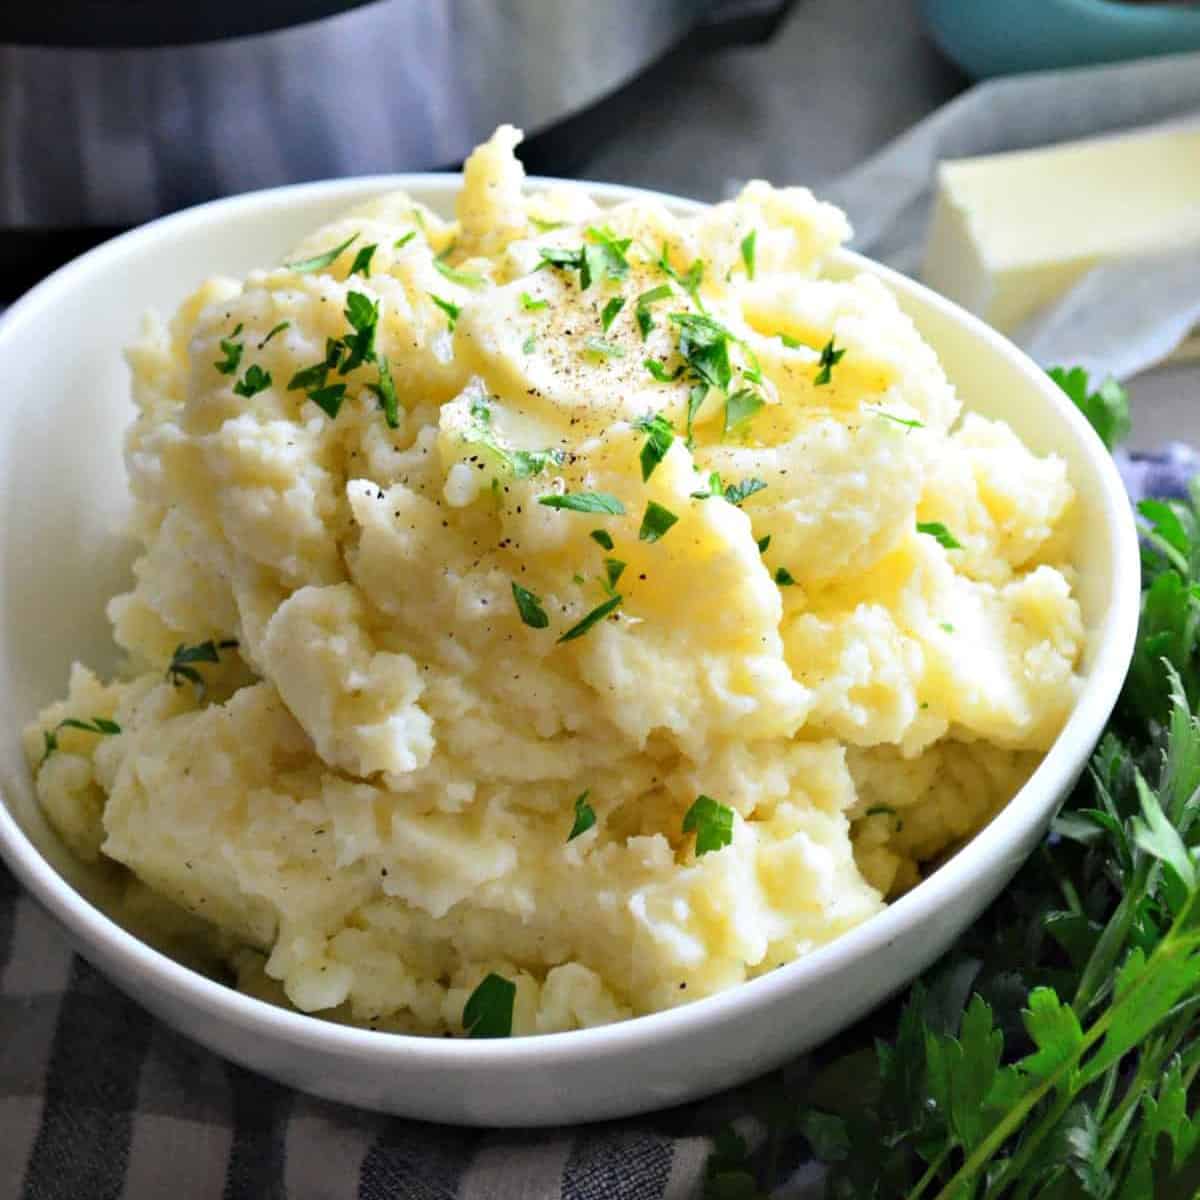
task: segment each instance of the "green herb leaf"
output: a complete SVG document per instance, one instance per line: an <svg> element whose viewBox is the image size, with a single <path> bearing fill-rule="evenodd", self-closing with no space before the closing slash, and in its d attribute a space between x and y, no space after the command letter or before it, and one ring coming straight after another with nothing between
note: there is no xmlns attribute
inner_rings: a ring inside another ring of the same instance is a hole
<svg viewBox="0 0 1200 1200"><path fill-rule="evenodd" d="M652 543L661 539L678 520L677 515L651 499L647 504L639 532L639 540Z"/></svg>
<svg viewBox="0 0 1200 1200"><path fill-rule="evenodd" d="M709 386L701 382L690 387L686 413L686 438L685 443L689 449L693 446L694 423L695 418L708 395Z"/></svg>
<svg viewBox="0 0 1200 1200"><path fill-rule="evenodd" d="M742 258L746 269L747 275L750 280L754 280L755 272L756 230L752 230L743 240L740 245Z"/></svg>
<svg viewBox="0 0 1200 1200"><path fill-rule="evenodd" d="M352 245L360 235L356 233L341 244L326 252L307 259L285 264L285 268L298 273L310 273L324 270L332 265L342 253Z"/></svg>
<svg viewBox="0 0 1200 1200"><path fill-rule="evenodd" d="M244 349L244 344L231 339L220 339L219 346L225 356L223 360L215 362L214 365L220 373L228 375L233 374L238 370ZM241 331L243 325L239 324L234 331L233 338Z"/></svg>
<svg viewBox="0 0 1200 1200"><path fill-rule="evenodd" d="M673 372L668 372L662 363L652 358L646 358L643 364L655 380L661 383L670 383L679 379L685 369L684 364L679 364Z"/></svg>
<svg viewBox="0 0 1200 1200"><path fill-rule="evenodd" d="M574 640L584 635L596 624L615 611L622 601L622 595L614 595L588 613L578 622L557 639L559 644Z"/></svg>
<svg viewBox="0 0 1200 1200"><path fill-rule="evenodd" d="M604 560L606 575L607 591L614 592L617 583L626 568L627 564L619 560L609 557Z"/></svg>
<svg viewBox="0 0 1200 1200"><path fill-rule="evenodd" d="M674 440L674 431L669 421L660 414L638 418L633 423L634 428L648 435L640 453L640 460L643 482L648 481L656 468L665 456Z"/></svg>
<svg viewBox="0 0 1200 1200"><path fill-rule="evenodd" d="M920 420L914 419L906 419L880 408L873 408L868 410L878 417L910 429L924 428L924 424Z"/></svg>
<svg viewBox="0 0 1200 1200"><path fill-rule="evenodd" d="M394 429L399 427L399 408L398 399L388 360L384 356L377 359L379 374L378 384L369 385L376 396L388 427Z"/></svg>
<svg viewBox="0 0 1200 1200"><path fill-rule="evenodd" d="M814 386L830 385L832 376L832 370L841 360L845 354L845 349L836 349L833 336L822 348L818 364L818 372L814 379Z"/></svg>
<svg viewBox="0 0 1200 1200"><path fill-rule="evenodd" d="M258 349L263 349L276 335L290 327L290 321L284 320L275 325L258 344Z"/></svg>
<svg viewBox="0 0 1200 1200"><path fill-rule="evenodd" d="M398 239L393 244L393 249L398 250L403 248L417 236L417 230L411 230Z"/></svg>
<svg viewBox="0 0 1200 1200"><path fill-rule="evenodd" d="M533 216L528 216L528 221L534 228L540 232L549 232L565 226L566 222L562 221L551 221L543 220Z"/></svg>
<svg viewBox="0 0 1200 1200"><path fill-rule="evenodd" d="M792 336L779 331L776 335L785 347L791 349L799 349L805 346L804 342Z"/></svg>
<svg viewBox="0 0 1200 1200"><path fill-rule="evenodd" d="M346 394L346 384L338 383L315 389L307 393L307 398L317 405L332 419L336 419L339 413Z"/></svg>
<svg viewBox="0 0 1200 1200"><path fill-rule="evenodd" d="M248 398L266 389L271 386L272 380L270 373L264 370L257 365L250 365L242 379L236 382L233 389L236 394Z"/></svg>
<svg viewBox="0 0 1200 1200"><path fill-rule="evenodd" d="M587 802L591 790L585 790L574 802L574 821L567 838L568 843L595 826L596 822L596 815L593 808Z"/></svg>
<svg viewBox="0 0 1200 1200"><path fill-rule="evenodd" d="M620 238L607 226L598 227L592 226L586 230L586 237L602 251L602 272L609 278L619 280L627 276L629 269L629 262L625 254L632 242L632 238Z"/></svg>
<svg viewBox="0 0 1200 1200"><path fill-rule="evenodd" d="M205 680L194 664L201 663L219 663L219 650L238 646L236 640L226 640L218 643L211 639L204 642L189 646L182 643L176 647L165 673L165 678L174 686L178 687L185 681L191 682L195 687L197 701L203 700L205 692Z"/></svg>
<svg viewBox="0 0 1200 1200"><path fill-rule="evenodd" d="M536 347L536 339L534 335L530 334L522 344L522 352L527 355L532 354Z"/></svg>
<svg viewBox="0 0 1200 1200"><path fill-rule="evenodd" d="M526 311L537 311L547 309L550 303L544 299L534 299L529 292L523 291L520 295L520 299L521 307Z"/></svg>
<svg viewBox="0 0 1200 1200"><path fill-rule="evenodd" d="M624 297L612 297L605 305L601 314L601 320L603 331L607 331L625 304Z"/></svg>
<svg viewBox="0 0 1200 1200"><path fill-rule="evenodd" d="M498 1038L511 1036L516 984L497 974L489 973L471 994L464 1007L462 1019L464 1028L470 1038Z"/></svg>
<svg viewBox="0 0 1200 1200"><path fill-rule="evenodd" d="M725 487L723 494L725 499L731 504L739 506L748 498L758 492L766 489L766 483L760 479L752 477L743 480L736 484Z"/></svg>
<svg viewBox="0 0 1200 1200"><path fill-rule="evenodd" d="M934 537L941 546L947 550L964 549L961 544L944 524L940 522L921 522L917 521L916 526L917 533Z"/></svg>
<svg viewBox="0 0 1200 1200"><path fill-rule="evenodd" d="M696 259L684 274L679 273L671 266L667 244L664 241L657 266L669 277L679 284L703 313L705 309L699 293L705 273L705 263L700 259Z"/></svg>
<svg viewBox="0 0 1200 1200"><path fill-rule="evenodd" d="M653 317L650 310L650 306L663 300L669 299L674 295L670 284L661 284L638 295L635 302L635 316L643 341L654 327Z"/></svg>
<svg viewBox="0 0 1200 1200"><path fill-rule="evenodd" d="M522 620L527 626L537 629L547 628L549 621L548 616L542 607L540 598L532 592L520 586L516 582L512 582L511 586L513 597Z"/></svg>
<svg viewBox="0 0 1200 1200"><path fill-rule="evenodd" d="M588 535L604 549L610 551L614 549L614 542L610 535L603 529L595 529Z"/></svg>
<svg viewBox="0 0 1200 1200"><path fill-rule="evenodd" d="M771 535L768 534L758 539L756 543L760 554L764 554L769 547L771 540Z"/></svg>
<svg viewBox="0 0 1200 1200"><path fill-rule="evenodd" d="M61 721L51 730L43 730L43 751L42 764L59 749L58 732L66 727L103 736L115 736L122 732L120 725L112 719L101 717L94 717L89 721L76 718L67 718Z"/></svg>
<svg viewBox="0 0 1200 1200"><path fill-rule="evenodd" d="M724 431L726 435L737 430L748 422L765 405L761 395L751 389L742 388L727 396L724 419Z"/></svg>
<svg viewBox="0 0 1200 1200"><path fill-rule="evenodd" d="M1070 398L1083 414L1103 441L1107 449L1111 450L1128 436L1132 427L1127 393L1115 379L1108 378L1095 391L1091 391L1087 371L1078 367L1069 370L1059 367L1051 367L1048 372L1049 376Z"/></svg>
<svg viewBox="0 0 1200 1200"><path fill-rule="evenodd" d="M432 293L427 293L436 305L447 315L449 330L453 333L461 310L459 306Z"/></svg>
<svg viewBox="0 0 1200 1200"><path fill-rule="evenodd" d="M348 278L356 274L360 274L365 277L369 277L372 259L377 249L377 244L371 244L362 247L358 250L348 274Z"/></svg>
<svg viewBox="0 0 1200 1200"><path fill-rule="evenodd" d="M696 832L695 851L697 858L730 845L733 839L734 813L732 809L701 793L684 816L682 829L684 833Z"/></svg>
<svg viewBox="0 0 1200 1200"><path fill-rule="evenodd" d="M602 513L620 515L626 511L620 499L608 493L600 492L581 492L579 493L547 494L538 497L538 503L547 507L589 513Z"/></svg>
<svg viewBox="0 0 1200 1200"><path fill-rule="evenodd" d="M487 281L481 274L452 268L439 256L433 260L434 268L447 280L468 289L477 289L483 287Z"/></svg>
<svg viewBox="0 0 1200 1200"><path fill-rule="evenodd" d="M732 369L729 357L729 345L733 335L724 327L707 316L684 313L671 313L668 318L680 328L679 352L699 382L727 391L732 379Z"/></svg>
<svg viewBox="0 0 1200 1200"><path fill-rule="evenodd" d="M357 367L375 359L375 340L380 312L378 304L362 293L351 291L347 296L344 314L354 332L341 340L348 353L337 369L344 376Z"/></svg>
<svg viewBox="0 0 1200 1200"><path fill-rule="evenodd" d="M777 585L781 587L786 586L793 586L795 583L795 579L787 569L783 567L778 567L774 576L774 580Z"/></svg>
<svg viewBox="0 0 1200 1200"><path fill-rule="evenodd" d="M586 353L602 358L625 358L625 353L624 349L598 337L587 337L584 343Z"/></svg>

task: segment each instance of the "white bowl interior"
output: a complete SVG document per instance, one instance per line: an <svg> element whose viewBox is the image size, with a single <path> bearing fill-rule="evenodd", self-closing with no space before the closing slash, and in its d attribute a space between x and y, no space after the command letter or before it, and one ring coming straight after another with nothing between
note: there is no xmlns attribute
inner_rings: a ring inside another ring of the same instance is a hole
<svg viewBox="0 0 1200 1200"><path fill-rule="evenodd" d="M40 816L19 741L20 730L42 705L64 693L68 668L76 658L103 669L115 661L104 609L109 597L127 586L132 547L122 531L130 505L119 445L132 411L120 348L130 343L147 308L167 316L200 281L215 273L237 274L279 260L304 234L366 197L400 185L438 211L449 212L458 184L453 176L411 176L314 184L222 202L179 214L98 249L48 280L0 321L0 350L8 386L0 422L0 797L31 844L77 889L103 905L103 879L70 859ZM834 262L836 274L870 269L888 282L938 353L969 409L1006 419L1031 448L1064 456L1079 496L1078 591L1091 634L1085 690L1065 734L1022 794L975 843L908 897L824 951L724 996L627 1024L651 1036L685 1034L708 1018L731 1020L774 997L846 966L903 933L920 945L871 990L876 1000L930 960L994 892L1036 840L1091 748L1115 698L1129 658L1137 616L1138 552L1131 516L1113 465L1078 413L1030 363L986 327L913 283L845 252ZM4 822L0 811L0 849L88 950L112 934L39 869L33 848ZM309 1035L336 1045L409 1045L417 1040L362 1033L285 1015L275 1021L294 1040ZM501 1047L437 1042L423 1052L431 1065L516 1054L516 1042ZM814 1024L793 1050L845 1024L872 1000L865 991L861 1002ZM611 1030L539 1038L597 1053L614 1042ZM635 1104L612 1104L579 1113L600 1116L649 1106L645 1099ZM258 1003L234 996L229 1010L248 1023ZM588 185L602 202L629 197L629 189ZM974 880L995 877L982 899L969 898ZM138 972L170 970L153 956L137 964ZM938 909L947 902L967 906L951 921ZM758 1069L782 1053L759 1048ZM369 1104L349 1087L326 1090ZM918 936L922 921L930 923L929 937ZM172 975L175 992L187 985Z"/></svg>

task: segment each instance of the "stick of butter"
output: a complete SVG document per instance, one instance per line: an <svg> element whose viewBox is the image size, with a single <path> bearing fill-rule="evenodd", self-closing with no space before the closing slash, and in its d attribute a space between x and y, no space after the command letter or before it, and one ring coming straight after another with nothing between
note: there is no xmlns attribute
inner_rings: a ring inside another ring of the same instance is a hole
<svg viewBox="0 0 1200 1200"><path fill-rule="evenodd" d="M938 190L923 271L924 282L1005 332L1012 332L1024 319L1063 294L1085 271L1100 262L1200 242L1200 127L1142 130L1133 134L1066 143L1047 148L942 162L938 171Z"/></svg>

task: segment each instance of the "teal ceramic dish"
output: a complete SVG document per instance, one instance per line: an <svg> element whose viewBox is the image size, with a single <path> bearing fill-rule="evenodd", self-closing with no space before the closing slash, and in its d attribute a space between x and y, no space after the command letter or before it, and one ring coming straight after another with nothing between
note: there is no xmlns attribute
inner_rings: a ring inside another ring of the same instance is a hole
<svg viewBox="0 0 1200 1200"><path fill-rule="evenodd" d="M1200 49L1200 3L1135 3L1118 0L920 0L929 33L944 52L975 78L1037 70L1083 66Z"/></svg>

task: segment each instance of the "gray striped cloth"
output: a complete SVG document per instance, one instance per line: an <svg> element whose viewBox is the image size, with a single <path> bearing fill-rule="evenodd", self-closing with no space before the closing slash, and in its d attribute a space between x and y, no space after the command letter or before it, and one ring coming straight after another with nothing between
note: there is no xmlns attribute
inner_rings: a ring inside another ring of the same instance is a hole
<svg viewBox="0 0 1200 1200"><path fill-rule="evenodd" d="M730 1121L752 1146L762 1131L753 1114L782 1091L798 1103L803 1097L804 1063L715 1099L648 1117L574 1129L493 1132L445 1127L370 1114L309 1097L225 1062L162 1026L71 952L58 928L0 867L0 1200L346 1200L690 1200L701 1195L712 1137ZM1117 456L1131 495L1182 496L1200 461L1188 447L1173 444L1157 455ZM783 1146L775 1197L809 1198L820 1191L820 1174L800 1143Z"/></svg>

